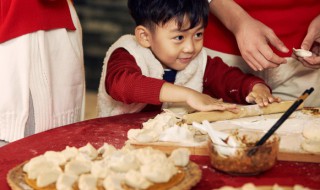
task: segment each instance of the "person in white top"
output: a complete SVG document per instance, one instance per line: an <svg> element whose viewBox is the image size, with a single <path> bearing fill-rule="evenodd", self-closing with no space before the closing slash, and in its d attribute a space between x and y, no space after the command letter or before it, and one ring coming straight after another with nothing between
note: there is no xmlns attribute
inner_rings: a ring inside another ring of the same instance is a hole
<svg viewBox="0 0 320 190"><path fill-rule="evenodd" d="M15 11L24 6L23 1L8 0L8 6L4 5L0 11L0 31L4 31L2 23L7 24L11 18L23 19L24 13L29 14L33 9L35 14L47 10L51 11L73 23L75 30L69 29L65 24L55 25L57 21L55 17L50 19L44 15L37 15L34 17L46 17L48 26L39 25L44 28L53 25L53 27L46 30L36 28L34 32L31 27L38 24L36 21L28 25L31 29L22 34L17 36L6 39L0 43L0 85L1 89L0 98L0 141L12 142L27 136L60 126L80 121L82 116L84 98L85 86L82 39L82 29L74 7L71 0L55 1L44 0L40 1L36 0L28 1L29 7L24 7L25 13ZM17 23L11 23L12 26Z"/></svg>

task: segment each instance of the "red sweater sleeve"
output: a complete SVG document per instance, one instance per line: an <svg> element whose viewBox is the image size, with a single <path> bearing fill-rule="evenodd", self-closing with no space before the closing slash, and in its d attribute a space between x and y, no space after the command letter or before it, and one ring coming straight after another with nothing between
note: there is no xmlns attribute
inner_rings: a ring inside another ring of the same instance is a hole
<svg viewBox="0 0 320 190"><path fill-rule="evenodd" d="M225 102L229 102L241 104L246 104L245 97L251 92L254 85L258 83L262 83L268 86L263 80L253 75L249 74L245 74L239 69L235 67L230 67L222 61L222 59L218 57L212 58L208 56L208 60L204 76L204 82L203 89L204 87L203 93L207 94L216 98L222 98Z"/></svg>
<svg viewBox="0 0 320 190"><path fill-rule="evenodd" d="M114 51L110 57L107 66L107 71L105 81L105 85L107 93L115 100L123 102L127 104L134 103L141 103L154 104L156 105L161 104L159 97L161 88L165 81L163 80L153 78L142 75L141 69L138 66L133 56L128 53L125 49L119 48Z"/></svg>

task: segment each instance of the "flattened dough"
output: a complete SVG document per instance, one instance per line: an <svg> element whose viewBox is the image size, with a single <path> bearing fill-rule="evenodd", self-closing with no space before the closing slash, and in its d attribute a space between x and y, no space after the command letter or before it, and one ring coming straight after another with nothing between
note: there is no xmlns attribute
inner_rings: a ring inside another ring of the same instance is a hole
<svg viewBox="0 0 320 190"><path fill-rule="evenodd" d="M313 122L310 122L310 125L306 124L306 126L304 128L302 133L305 138L311 140L316 141L320 141L320 119L315 119L317 120L313 120Z"/></svg>
<svg viewBox="0 0 320 190"><path fill-rule="evenodd" d="M301 143L301 145L302 149L303 149L308 152L313 153L320 153L320 141L316 141L307 139Z"/></svg>

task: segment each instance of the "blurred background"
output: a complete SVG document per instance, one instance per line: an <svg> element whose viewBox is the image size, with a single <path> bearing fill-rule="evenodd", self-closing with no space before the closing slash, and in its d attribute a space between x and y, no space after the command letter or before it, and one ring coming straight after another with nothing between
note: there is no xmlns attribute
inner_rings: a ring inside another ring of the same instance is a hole
<svg viewBox="0 0 320 190"><path fill-rule="evenodd" d="M96 99L98 87L102 70L103 60L108 49L120 36L130 33L132 34L135 26L127 9L127 0L74 0L74 4L76 9L82 26L83 34L83 41L84 57L86 80L86 108L85 119L96 118Z"/></svg>

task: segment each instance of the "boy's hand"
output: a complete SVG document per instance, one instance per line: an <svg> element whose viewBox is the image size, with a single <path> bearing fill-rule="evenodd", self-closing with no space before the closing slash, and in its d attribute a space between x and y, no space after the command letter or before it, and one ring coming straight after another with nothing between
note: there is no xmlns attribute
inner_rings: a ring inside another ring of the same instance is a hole
<svg viewBox="0 0 320 190"><path fill-rule="evenodd" d="M275 102L279 102L282 100L278 97L275 97L271 94L269 88L265 85L260 83L255 85L254 86L252 90L246 98L246 101L249 103L255 103L262 107L265 106L266 106L270 103Z"/></svg>
<svg viewBox="0 0 320 190"><path fill-rule="evenodd" d="M211 97L211 96L197 92L196 92L189 94L186 100L186 103L193 108L199 111L203 111L222 110L226 110L234 112L238 112L239 110L235 104L224 103L222 100L223 99L216 99Z"/></svg>

